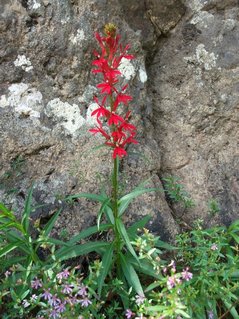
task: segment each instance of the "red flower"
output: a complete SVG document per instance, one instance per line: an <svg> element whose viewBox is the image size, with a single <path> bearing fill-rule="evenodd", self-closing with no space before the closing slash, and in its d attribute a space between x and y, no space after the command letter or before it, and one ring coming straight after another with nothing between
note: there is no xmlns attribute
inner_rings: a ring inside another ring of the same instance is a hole
<svg viewBox="0 0 239 319"><path fill-rule="evenodd" d="M115 111L120 103L124 103L122 104L127 105L130 100L131 102L132 98L130 95L122 94L123 93L119 93L116 98L114 104L114 111Z"/></svg>
<svg viewBox="0 0 239 319"><path fill-rule="evenodd" d="M120 123L124 122L124 119L120 116L116 114L112 113L111 113L109 118L108 120L108 124L110 125L114 125L112 124L117 125Z"/></svg>
<svg viewBox="0 0 239 319"><path fill-rule="evenodd" d="M107 118L110 114L110 112L106 109L105 108L100 106L100 107L94 110L91 114L91 116L92 116L96 115L98 119L100 116L106 116Z"/></svg>
<svg viewBox="0 0 239 319"><path fill-rule="evenodd" d="M110 83L104 83L106 82L99 84L98 83L97 88L100 88L101 89L101 93L111 94L112 92L112 85L111 87Z"/></svg>
<svg viewBox="0 0 239 319"><path fill-rule="evenodd" d="M118 156L121 158L126 155L127 155L127 153L124 148L118 147L116 146L114 149L113 153L113 157L114 159Z"/></svg>
<svg viewBox="0 0 239 319"><path fill-rule="evenodd" d="M108 140L110 139L110 137L105 130L104 130L100 127L95 127L97 128L93 128L89 130L89 131L95 135L95 134L100 133Z"/></svg>

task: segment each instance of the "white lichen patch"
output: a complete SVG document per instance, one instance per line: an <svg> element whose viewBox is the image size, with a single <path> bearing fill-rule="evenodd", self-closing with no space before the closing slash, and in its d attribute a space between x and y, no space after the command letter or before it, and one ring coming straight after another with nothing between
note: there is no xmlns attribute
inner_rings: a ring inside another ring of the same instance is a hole
<svg viewBox="0 0 239 319"><path fill-rule="evenodd" d="M206 50L204 44L199 44L196 49L196 54L190 57L185 57L184 60L188 62L192 62L195 63L195 61L197 65L203 66L205 70L210 70L216 67L217 55L215 55L212 51L211 53Z"/></svg>
<svg viewBox="0 0 239 319"><path fill-rule="evenodd" d="M82 126L86 124L86 120L84 118L80 113L80 109L79 109L78 105L74 104L72 105L67 102L63 102L58 98L49 101L48 103L45 112L46 116L52 117L56 119L58 123L57 126L61 126L65 129L66 133L70 133L73 136L77 136L77 130L79 130Z"/></svg>
<svg viewBox="0 0 239 319"><path fill-rule="evenodd" d="M191 9L192 10L196 12L200 11L209 1L210 0L186 0L187 7L188 5Z"/></svg>
<svg viewBox="0 0 239 319"><path fill-rule="evenodd" d="M36 0L28 0L28 4L30 8L35 10L41 7L41 4Z"/></svg>
<svg viewBox="0 0 239 319"><path fill-rule="evenodd" d="M121 62L118 68L120 72L121 72L123 77L125 77L126 80L130 80L132 77L133 79L136 73L136 70L132 63L128 59L124 58L122 58Z"/></svg>
<svg viewBox="0 0 239 319"><path fill-rule="evenodd" d="M215 67L216 67L216 63L217 57L213 52L209 53L210 52L206 51L205 46L204 44L199 44L196 49L196 58L199 64L203 64L205 69L206 70L210 70Z"/></svg>
<svg viewBox="0 0 239 319"><path fill-rule="evenodd" d="M14 64L16 67L20 67L27 72L28 72L33 69L33 67L29 58L25 58L27 57L24 55L18 55L16 61L15 59Z"/></svg>
<svg viewBox="0 0 239 319"><path fill-rule="evenodd" d="M213 22L214 24L214 15L206 11L199 11L191 20L191 24L197 25L198 28L203 29L203 28L205 29L209 27Z"/></svg>
<svg viewBox="0 0 239 319"><path fill-rule="evenodd" d="M145 68L140 67L139 72L139 78L142 83L145 83L147 80L147 74L145 70Z"/></svg>
<svg viewBox="0 0 239 319"><path fill-rule="evenodd" d="M72 34L70 37L70 41L74 44L80 44L85 38L85 34L83 30L79 29L78 29L76 34Z"/></svg>
<svg viewBox="0 0 239 319"><path fill-rule="evenodd" d="M17 115L22 116L22 115L27 116L33 119L40 119L40 112L43 108L42 103L42 94L34 88L30 88L28 84L24 83L20 83L18 84L12 84L8 89L10 94L1 96L0 103L0 107L6 107L8 106L13 108Z"/></svg>

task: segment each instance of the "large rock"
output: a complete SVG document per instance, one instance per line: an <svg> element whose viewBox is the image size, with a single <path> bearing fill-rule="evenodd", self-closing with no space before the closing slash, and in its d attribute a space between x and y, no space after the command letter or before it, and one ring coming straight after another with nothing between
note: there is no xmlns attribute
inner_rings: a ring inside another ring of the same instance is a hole
<svg viewBox="0 0 239 319"><path fill-rule="evenodd" d="M0 102L1 124L0 128L1 150L1 200L20 213L29 188L34 181L33 205L45 203L47 205L36 210L33 215L34 219L45 217L61 206L64 195L85 192L98 193L103 186L110 193L110 179L112 164L111 156L106 148L93 152L93 148L102 142L100 138L92 137L88 131L94 123L90 115L94 106L92 99L97 92L96 85L99 80L91 74L93 51L97 44L94 38L94 31L102 31L104 24L110 21L118 25L124 43L132 43L131 51L138 58L125 68L123 81L132 83L131 92L137 102L131 104L134 109L134 122L138 126L141 156L135 155L121 164L123 182L127 180L127 190L131 189L138 183L154 174L149 186L162 186L155 173L160 168L160 157L156 142L144 134L144 116L143 111L146 99L146 86L147 76L144 63L145 54L141 47L140 36L124 21L123 10L117 1L71 1L67 0L51 1L32 0L26 1L2 1L3 9L1 15L1 73ZM163 195L152 194L141 197L141 204L131 207L125 219L130 222L150 213L153 220L158 220L153 229L157 231L163 228L163 219L168 225L167 229L161 232L172 238L178 230ZM98 204L83 200L71 205L65 206L58 223L58 229L66 228L71 235L88 226L96 223L96 215L99 208ZM149 165L142 161L142 156L147 156ZM129 176L124 179L127 169Z"/></svg>
<svg viewBox="0 0 239 319"><path fill-rule="evenodd" d="M125 70L123 81L130 83L130 91L135 101L130 106L133 111L133 122L137 125L139 145L129 149L130 156L121 161L122 190L128 191L141 182L150 178L147 186L163 188L162 178L169 175L178 175L187 190L195 200L196 206L185 211L181 206L175 205L161 192L147 194L134 201L125 217L128 223L147 214L152 216L151 229L165 238L173 238L179 230L178 218L185 224L190 224L198 217L209 220L207 201L214 197L220 202L221 212L213 222L227 222L238 217L239 186L238 181L238 56L238 6L236 1L127 0L53 0L1 0L2 7L0 29L1 35L0 62L0 141L1 145L0 180L0 200L20 211L30 185L35 182L33 197L34 205L45 203L44 207L37 209L32 218L47 216L63 205L64 209L55 230L66 229L73 234L90 225L95 224L98 207L96 203L83 200L67 205L61 202L65 195L82 192L99 192L103 186L110 193L109 183L112 161L107 149L92 150L101 143L101 139L90 135L87 130L94 124L90 115L94 106L92 99L97 92L96 85L100 79L91 74L92 52L97 45L93 35L95 31L101 31L105 23L112 22L118 25L124 43L131 43L131 51L137 58Z"/></svg>
<svg viewBox="0 0 239 319"><path fill-rule="evenodd" d="M154 102L152 117L156 133L155 135L161 152L161 176L166 176L167 174L179 176L196 202L196 207L185 213L183 219L189 223L198 218L203 218L207 225L217 222L228 223L239 217L239 125L239 40L238 1L191 1L183 1L188 9L186 15L162 42L149 72L150 86ZM208 203L212 199L217 200L221 209L220 213L212 218L208 212ZM176 214L181 212L176 210Z"/></svg>

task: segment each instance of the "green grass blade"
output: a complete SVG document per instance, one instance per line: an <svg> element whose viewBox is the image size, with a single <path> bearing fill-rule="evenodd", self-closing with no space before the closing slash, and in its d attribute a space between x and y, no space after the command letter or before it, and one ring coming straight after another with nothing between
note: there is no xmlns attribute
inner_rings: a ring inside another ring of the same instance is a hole
<svg viewBox="0 0 239 319"><path fill-rule="evenodd" d="M120 253L120 259L123 273L130 287L131 287L135 290L138 295L143 296L144 296L143 288L142 287L138 276L133 266L129 263L127 259L124 255Z"/></svg>
<svg viewBox="0 0 239 319"><path fill-rule="evenodd" d="M30 219L31 207L32 200L33 186L30 189L26 200L24 209L21 223L26 233L28 232Z"/></svg>
<svg viewBox="0 0 239 319"><path fill-rule="evenodd" d="M62 210L63 209L59 209L51 218L45 226L44 226L43 230L43 234L44 236L48 236L49 235L51 231L54 226L57 219Z"/></svg>
<svg viewBox="0 0 239 319"><path fill-rule="evenodd" d="M102 260L102 266L99 277L98 278L98 292L100 298L102 290L102 289L104 282L105 279L113 263L113 259L114 243L111 243L109 247L104 254Z"/></svg>
<svg viewBox="0 0 239 319"><path fill-rule="evenodd" d="M157 188L146 188L142 189L136 189L130 193L126 195L124 195L121 199L120 198L118 202L119 208L119 216L123 215L123 214L129 205L131 201L137 197L142 195L148 192L158 191L160 190L161 192L161 189Z"/></svg>
<svg viewBox="0 0 239 319"><path fill-rule="evenodd" d="M140 265L140 263L138 257L131 243L130 244L130 239L128 235L125 227L123 223L120 219L117 219L116 221L116 225L120 234L126 245L128 249L128 250L136 260Z"/></svg>
<svg viewBox="0 0 239 319"><path fill-rule="evenodd" d="M85 255L91 252L96 251L94 252L99 252L101 248L106 249L109 245L109 243L103 242L97 241L99 242L89 242L85 244L79 245L75 245L71 247L66 247L62 249L60 250L62 251L56 251L55 254L56 259L60 260L61 261L77 257L83 255Z"/></svg>

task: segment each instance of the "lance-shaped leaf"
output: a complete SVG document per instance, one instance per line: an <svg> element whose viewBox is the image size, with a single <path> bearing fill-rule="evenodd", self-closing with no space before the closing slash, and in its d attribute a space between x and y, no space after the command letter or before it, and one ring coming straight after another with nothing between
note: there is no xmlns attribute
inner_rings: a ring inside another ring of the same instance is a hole
<svg viewBox="0 0 239 319"><path fill-rule="evenodd" d="M138 276L134 268L124 255L121 252L120 255L121 267L125 277L130 287L131 287L135 290L138 295L143 296L144 296L143 288L142 287Z"/></svg>
<svg viewBox="0 0 239 319"><path fill-rule="evenodd" d="M121 219L116 219L116 225L119 232L121 236L121 237L124 241L128 250L136 260L139 264L140 263L135 251L130 241L130 239L128 235L125 227Z"/></svg>
<svg viewBox="0 0 239 319"><path fill-rule="evenodd" d="M102 260L102 264L99 277L98 278L98 292L100 298L102 290L102 289L104 282L105 279L108 274L111 267L113 263L113 259L114 243L111 243L109 247L104 254Z"/></svg>
<svg viewBox="0 0 239 319"><path fill-rule="evenodd" d="M85 244L79 245L75 245L71 247L65 247L59 251L56 251L55 255L56 259L60 260L61 261L77 257L83 255L87 254L93 251L97 252L101 252L102 248L105 250L106 249L108 249L109 245L109 243L103 242L97 241L99 242L89 242Z"/></svg>

